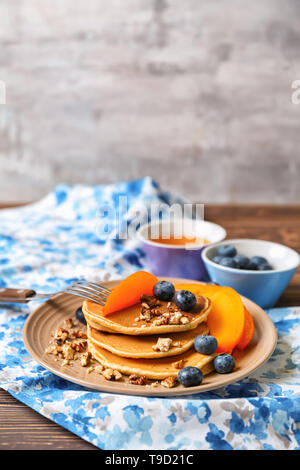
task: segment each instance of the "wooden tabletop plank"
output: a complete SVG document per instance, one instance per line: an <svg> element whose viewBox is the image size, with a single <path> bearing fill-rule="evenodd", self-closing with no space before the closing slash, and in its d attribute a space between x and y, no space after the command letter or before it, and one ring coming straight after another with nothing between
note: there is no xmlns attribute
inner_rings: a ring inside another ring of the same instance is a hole
<svg viewBox="0 0 300 470"><path fill-rule="evenodd" d="M205 219L222 225L227 231L227 238L255 238L269 240L285 244L296 250L300 253L300 205L240 205L236 204L226 205L209 205L205 206ZM16 400L4 390L0 390L0 450L9 449L50 449L95 450L96 448L63 428L57 425ZM277 306L300 306L300 274L299 269L289 286L279 300ZM17 206L17 203L0 204L0 208Z"/></svg>

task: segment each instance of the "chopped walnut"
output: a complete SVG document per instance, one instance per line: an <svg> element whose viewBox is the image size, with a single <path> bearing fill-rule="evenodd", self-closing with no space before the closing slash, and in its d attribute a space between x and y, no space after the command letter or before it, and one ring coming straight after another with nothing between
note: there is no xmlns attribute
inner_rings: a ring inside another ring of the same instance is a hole
<svg viewBox="0 0 300 470"><path fill-rule="evenodd" d="M181 347L182 345L183 344L179 341L176 341L172 343L172 346L175 347Z"/></svg>
<svg viewBox="0 0 300 470"><path fill-rule="evenodd" d="M87 341L83 340L76 342L69 343L72 348L73 349L78 352L84 352L86 349L87 345Z"/></svg>
<svg viewBox="0 0 300 470"><path fill-rule="evenodd" d="M180 322L182 315L181 313L177 311L178 312L173 312L175 313L171 315L169 322L169 324L177 325L181 323Z"/></svg>
<svg viewBox="0 0 300 470"><path fill-rule="evenodd" d="M159 326L168 324L168 318L161 316L159 317L153 321L152 325L155 326Z"/></svg>
<svg viewBox="0 0 300 470"><path fill-rule="evenodd" d="M75 352L74 350L69 343L65 343L62 349L62 352L64 359L73 359L74 357Z"/></svg>
<svg viewBox="0 0 300 470"><path fill-rule="evenodd" d="M180 322L181 324L185 324L189 323L189 321L188 317L184 316L182 318L181 316Z"/></svg>
<svg viewBox="0 0 300 470"><path fill-rule="evenodd" d="M91 353L89 352L85 352L87 353L82 354L81 359L81 366L84 367L88 366L90 362L91 357Z"/></svg>
<svg viewBox="0 0 300 470"><path fill-rule="evenodd" d="M60 327L56 330L54 338L56 343L60 346L64 344L69 335L68 331Z"/></svg>
<svg viewBox="0 0 300 470"><path fill-rule="evenodd" d="M72 332L72 336L75 338L79 338L86 339L88 338L86 333L80 330L75 330L77 331Z"/></svg>
<svg viewBox="0 0 300 470"><path fill-rule="evenodd" d="M69 365L70 364L70 360L68 359L64 359L63 364L64 365Z"/></svg>
<svg viewBox="0 0 300 470"><path fill-rule="evenodd" d="M184 366L185 360L183 359L180 360L173 363L172 362L172 366L176 369L182 369Z"/></svg>
<svg viewBox="0 0 300 470"><path fill-rule="evenodd" d="M146 309L150 309L150 307L147 303L143 302L142 301L142 305L141 303L142 307L144 307Z"/></svg>
<svg viewBox="0 0 300 470"><path fill-rule="evenodd" d="M90 372L94 371L94 366L91 366L87 369L87 373L92 373Z"/></svg>
<svg viewBox="0 0 300 470"><path fill-rule="evenodd" d="M129 383L136 385L145 385L147 382L147 378L144 376L139 376L135 374L133 374L129 376Z"/></svg>
<svg viewBox="0 0 300 470"><path fill-rule="evenodd" d="M157 388L159 383L156 381L157 382L152 382L150 386L152 387L150 388Z"/></svg>
<svg viewBox="0 0 300 470"><path fill-rule="evenodd" d="M74 325L73 320L72 318L69 318L65 320L65 324L67 328L73 328Z"/></svg>
<svg viewBox="0 0 300 470"><path fill-rule="evenodd" d="M157 342L156 344L152 346L153 351L168 352L172 344L172 339L168 338L158 338Z"/></svg>
<svg viewBox="0 0 300 470"><path fill-rule="evenodd" d="M161 304L158 299L157 299L153 296L149 296L144 294L144 295L141 296L141 303L145 303L151 308L156 306L160 306Z"/></svg>
<svg viewBox="0 0 300 470"><path fill-rule="evenodd" d="M171 388L174 387L177 383L177 378L172 376L170 376L165 379L161 381L161 385L167 388Z"/></svg>
<svg viewBox="0 0 300 470"><path fill-rule="evenodd" d="M151 311L149 310L145 310L143 311L142 309L142 312L140 314L139 320L150 321L151 319Z"/></svg>
<svg viewBox="0 0 300 470"><path fill-rule="evenodd" d="M53 355L58 356L58 355L62 356L63 348L57 345L54 347L53 354Z"/></svg>
<svg viewBox="0 0 300 470"><path fill-rule="evenodd" d="M96 366L95 368L95 372L99 374L101 374L104 370L104 366L100 364L101 365Z"/></svg>
<svg viewBox="0 0 300 470"><path fill-rule="evenodd" d="M122 378L122 374L119 371L108 368L103 371L102 374L106 380L119 380Z"/></svg>

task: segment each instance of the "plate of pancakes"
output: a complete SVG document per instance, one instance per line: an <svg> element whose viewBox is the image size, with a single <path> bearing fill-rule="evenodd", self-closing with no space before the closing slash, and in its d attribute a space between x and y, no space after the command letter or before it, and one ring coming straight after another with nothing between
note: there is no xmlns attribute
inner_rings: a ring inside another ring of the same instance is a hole
<svg viewBox="0 0 300 470"><path fill-rule="evenodd" d="M141 310L141 305L137 304L107 316L101 315L102 306L90 301L82 301L77 297L66 294L59 294L41 305L29 315L24 326L23 335L25 346L30 355L41 365L58 376L87 388L111 393L152 396L177 396L197 393L217 389L246 378L267 361L275 349L277 338L276 330L273 323L265 311L248 299L241 296L242 302L251 315L255 324L254 334L250 343L245 350L234 350L233 354L236 365L234 371L228 374L219 374L214 371L213 362L215 355L202 355L193 348L196 336L210 334L206 321L211 307L210 299L199 296L195 310L187 324L164 324L154 326L146 322L138 320L138 314ZM86 338L89 353L92 357L93 367L83 367L80 361L64 361L52 354L47 353L47 348L54 334L69 319L73 319ZM200 368L204 378L200 386L184 387L178 383L173 387L167 388L161 384L167 377L176 379L181 365ZM118 371L122 376L120 380L108 380L101 374L96 372L97 364L104 368ZM75 313L81 305L87 324L78 325ZM175 285L187 283L200 284L204 283L184 279L164 278ZM162 343L167 339L172 339L172 348L154 348L159 339ZM146 377L146 382L140 385L131 382L130 376ZM105 287L113 289L121 280L100 283Z"/></svg>

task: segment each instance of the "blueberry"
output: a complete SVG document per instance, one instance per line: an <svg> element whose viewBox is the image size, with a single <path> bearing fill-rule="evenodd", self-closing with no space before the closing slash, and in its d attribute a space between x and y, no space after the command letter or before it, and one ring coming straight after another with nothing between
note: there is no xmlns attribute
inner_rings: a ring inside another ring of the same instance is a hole
<svg viewBox="0 0 300 470"><path fill-rule="evenodd" d="M213 257L212 260L214 263L219 264L220 264L220 263L223 258L222 256L218 255L217 255Z"/></svg>
<svg viewBox="0 0 300 470"><path fill-rule="evenodd" d="M273 269L271 265L267 262L266 263L262 263L257 266L257 270L262 271L271 270Z"/></svg>
<svg viewBox="0 0 300 470"><path fill-rule="evenodd" d="M196 351L202 354L207 355L213 354L216 350L218 345L217 341L215 337L210 335L200 335L195 338L194 343L194 347Z"/></svg>
<svg viewBox="0 0 300 470"><path fill-rule="evenodd" d="M235 268L237 267L235 262L234 259L235 258L229 257L223 257L220 263L221 266L229 267L231 268Z"/></svg>
<svg viewBox="0 0 300 470"><path fill-rule="evenodd" d="M218 255L222 256L223 257L234 257L237 253L237 252L236 248L232 245L220 245L218 249Z"/></svg>
<svg viewBox="0 0 300 470"><path fill-rule="evenodd" d="M261 256L254 256L250 258L250 262L256 265L256 266L260 266L258 265L263 264L268 263L267 259Z"/></svg>
<svg viewBox="0 0 300 470"><path fill-rule="evenodd" d="M216 372L221 374L225 374L229 373L233 371L235 366L235 361L232 355L224 353L214 358L214 368Z"/></svg>
<svg viewBox="0 0 300 470"><path fill-rule="evenodd" d="M187 290L181 290L177 292L176 292L174 301L178 308L184 311L189 311L193 309L193 308L196 304L196 299L195 295L191 292Z"/></svg>
<svg viewBox="0 0 300 470"><path fill-rule="evenodd" d="M247 270L257 270L258 268L258 266L250 260L249 259L249 263L247 267Z"/></svg>
<svg viewBox="0 0 300 470"><path fill-rule="evenodd" d="M234 256L233 259L236 264L236 267L240 269L248 269L248 266L250 261L248 257L244 255L240 254L238 254Z"/></svg>
<svg viewBox="0 0 300 470"><path fill-rule="evenodd" d="M86 325L87 323L82 310L82 307L79 307L76 311L76 317L78 321Z"/></svg>
<svg viewBox="0 0 300 470"><path fill-rule="evenodd" d="M173 298L175 294L175 289L174 285L170 282L166 281L159 281L154 285L153 292L154 296L158 299L164 301L171 301Z"/></svg>
<svg viewBox="0 0 300 470"><path fill-rule="evenodd" d="M185 387L188 387L200 385L202 381L203 377L201 370L196 367L193 367L189 366L179 370L177 378L178 378L178 382Z"/></svg>

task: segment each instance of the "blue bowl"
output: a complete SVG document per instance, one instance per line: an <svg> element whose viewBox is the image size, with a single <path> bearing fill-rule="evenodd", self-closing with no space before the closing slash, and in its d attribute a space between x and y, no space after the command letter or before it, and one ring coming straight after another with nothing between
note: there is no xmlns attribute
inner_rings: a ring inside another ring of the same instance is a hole
<svg viewBox="0 0 300 470"><path fill-rule="evenodd" d="M208 273L212 281L222 286L227 286L231 287L263 308L270 308L274 306L295 273L300 263L300 256L296 251L283 245L263 240L247 239L235 239L231 240L227 240L205 248L202 252L202 258ZM274 269L267 271L257 271L236 269L222 266L212 261L212 258L216 255L219 245L234 245L238 253L251 257L256 255L265 257Z"/></svg>

